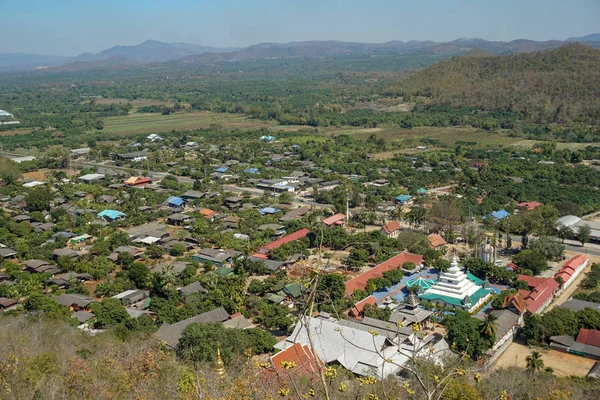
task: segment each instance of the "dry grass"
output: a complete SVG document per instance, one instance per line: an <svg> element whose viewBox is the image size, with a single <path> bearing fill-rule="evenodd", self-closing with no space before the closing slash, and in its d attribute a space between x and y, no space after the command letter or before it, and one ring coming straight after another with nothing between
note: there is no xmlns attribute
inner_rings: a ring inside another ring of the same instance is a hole
<svg viewBox="0 0 600 400"><path fill-rule="evenodd" d="M594 365L596 361L591 359L578 356L553 350L537 350L540 351L545 367L551 367L554 371L554 375L559 377L576 376L585 377L589 371ZM526 368L526 358L534 349L518 343L512 343L498 359L495 364L495 368L507 368L516 366L522 368Z"/></svg>
<svg viewBox="0 0 600 400"><path fill-rule="evenodd" d="M132 114L125 116L105 118L103 132L114 134L138 134L168 132L172 130L191 130L204 128L208 128L212 126L229 129L254 129L273 126L276 123L247 118L241 115L214 113L206 111L207 112L182 113L178 113L166 115L158 114Z"/></svg>

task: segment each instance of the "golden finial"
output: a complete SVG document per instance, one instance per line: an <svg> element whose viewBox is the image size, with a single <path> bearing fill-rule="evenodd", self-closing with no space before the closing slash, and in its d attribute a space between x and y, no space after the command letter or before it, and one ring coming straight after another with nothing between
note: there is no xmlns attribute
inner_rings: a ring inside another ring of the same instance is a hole
<svg viewBox="0 0 600 400"><path fill-rule="evenodd" d="M222 377L226 375L226 371L224 365L221 355L220 350L220 345L221 344L217 343L217 350L216 361L214 370L216 375L220 377Z"/></svg>

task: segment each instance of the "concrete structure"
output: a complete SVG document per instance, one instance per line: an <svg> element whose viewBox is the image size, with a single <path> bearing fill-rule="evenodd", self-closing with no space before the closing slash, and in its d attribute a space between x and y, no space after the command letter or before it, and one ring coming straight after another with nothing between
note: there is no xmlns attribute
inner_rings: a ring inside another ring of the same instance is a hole
<svg viewBox="0 0 600 400"><path fill-rule="evenodd" d="M456 256L454 256L449 269L441 274L436 284L428 289L424 293L420 295L420 299L436 303L436 305L441 305L456 308L461 308L469 312L471 312L484 303L492 295L491 290L478 285L477 278L467 275L459 268Z"/></svg>

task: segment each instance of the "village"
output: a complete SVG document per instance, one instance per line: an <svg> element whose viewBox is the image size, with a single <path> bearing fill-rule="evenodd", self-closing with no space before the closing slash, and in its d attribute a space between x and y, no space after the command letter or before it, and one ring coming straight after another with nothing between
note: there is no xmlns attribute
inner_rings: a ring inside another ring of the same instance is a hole
<svg viewBox="0 0 600 400"><path fill-rule="evenodd" d="M456 181L443 185L393 189L384 169L370 177L337 172L302 158L302 146L263 135L252 140L257 148L251 161L234 147L184 139L177 151L170 151L163 136L153 134L131 146L136 151L110 152L95 148L78 148L52 156L6 155L6 161L26 172L16 179L3 179L0 290L0 309L6 313L66 310L78 328L93 336L129 320L133 329L148 330L154 339L173 350L179 350L185 329L194 323L217 324L232 330L262 329L274 337L272 348L257 356L281 374L289 373L289 360L295 373L311 373L320 365L339 365L358 376L400 377L407 362L430 352L437 363L455 348L469 353L483 372L514 365L527 368L526 359L533 350L527 343L546 344L539 357L559 376L597 376L600 370L600 326L570 326L554 335L545 331L532 341L521 332L551 310L569 310L573 315L594 310L591 320L599 321L600 304L572 297L588 274L600 274L591 268L600 256L598 223L571 216L545 215L545 206L534 199L514 203L509 211L500 209L479 217L463 218L455 204L465 193ZM524 223L519 218L543 226L546 234L514 235L504 223ZM488 163L466 159L461 164L445 162L441 168L481 173ZM415 156L406 163L423 175L434 170ZM452 327L453 318L476 327L471 333ZM558 236L569 228L570 236L549 243L545 235ZM480 344L468 343L469 333L479 337ZM548 258L539 260L542 247L548 247ZM317 299L308 315L307 302L309 298ZM314 288L314 273L321 277Z"/></svg>

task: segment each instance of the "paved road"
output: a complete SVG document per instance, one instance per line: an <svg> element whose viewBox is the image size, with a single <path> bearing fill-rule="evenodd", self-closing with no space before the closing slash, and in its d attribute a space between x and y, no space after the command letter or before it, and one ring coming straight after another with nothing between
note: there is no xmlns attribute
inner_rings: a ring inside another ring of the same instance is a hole
<svg viewBox="0 0 600 400"><path fill-rule="evenodd" d="M567 240L563 243L565 247L565 250L580 253L596 256L600 256L600 246L596 244L589 243L582 247L577 241ZM521 236L515 236L511 235L512 240L514 244L521 243Z"/></svg>

